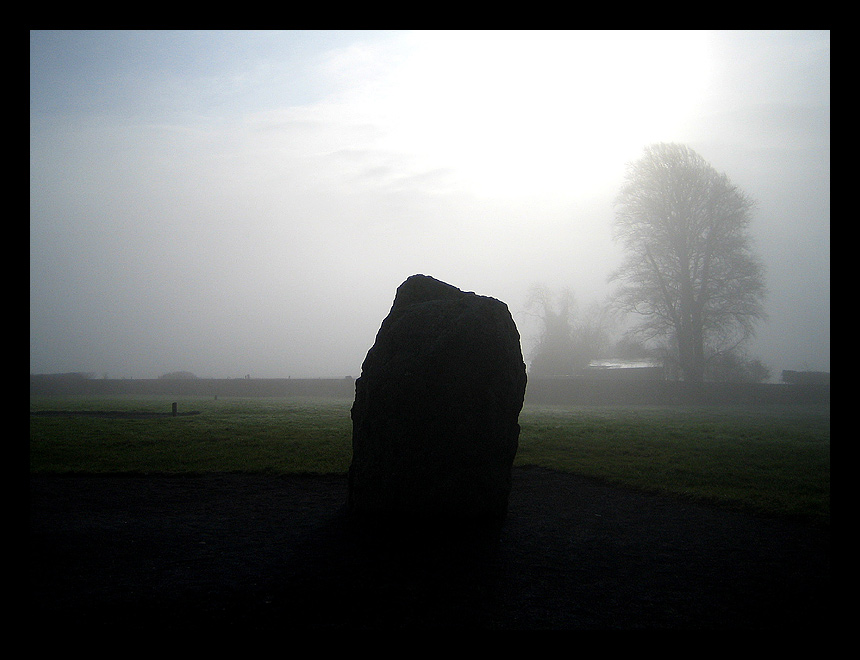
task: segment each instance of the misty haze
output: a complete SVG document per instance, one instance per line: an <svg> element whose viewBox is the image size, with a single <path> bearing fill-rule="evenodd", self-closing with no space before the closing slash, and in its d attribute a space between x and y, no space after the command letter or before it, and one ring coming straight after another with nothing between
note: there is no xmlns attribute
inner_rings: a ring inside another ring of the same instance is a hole
<svg viewBox="0 0 860 660"><path fill-rule="evenodd" d="M605 342L587 356L590 360L640 359L625 333L638 319L606 312L614 287L609 278L624 262L626 248L612 237L618 198L628 170L652 144L687 146L753 201L749 226L750 249L762 263L762 313L740 356L776 383L787 372L830 370L830 100L830 36L828 31L658 32L379 32L35 31L30 34L30 373L41 374L80 372L100 378L155 378L178 371L206 378L356 378L398 283L419 272L507 302L520 331L526 361L533 370L547 327L536 289L555 305L568 296L571 328L602 318Z"/></svg>
<svg viewBox="0 0 860 660"><path fill-rule="evenodd" d="M833 629L830 507L830 31L49 31L30 31L30 391L27 614L60 639L202 640L332 630L761 630L820 638Z"/></svg>

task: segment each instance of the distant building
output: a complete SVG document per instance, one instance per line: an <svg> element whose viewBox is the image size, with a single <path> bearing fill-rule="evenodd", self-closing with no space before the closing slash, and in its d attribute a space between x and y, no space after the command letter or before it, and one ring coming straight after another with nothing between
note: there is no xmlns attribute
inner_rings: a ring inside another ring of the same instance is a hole
<svg viewBox="0 0 860 660"><path fill-rule="evenodd" d="M644 359L639 360L601 359L599 360L592 360L582 374L584 377L612 380L640 381L645 380L665 380L665 374L664 367L661 361Z"/></svg>

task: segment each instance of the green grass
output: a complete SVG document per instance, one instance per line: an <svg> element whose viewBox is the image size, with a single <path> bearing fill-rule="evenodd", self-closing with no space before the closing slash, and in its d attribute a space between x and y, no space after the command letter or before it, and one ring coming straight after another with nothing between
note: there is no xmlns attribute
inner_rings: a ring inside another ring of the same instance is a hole
<svg viewBox="0 0 860 660"><path fill-rule="evenodd" d="M142 419L121 419L90 417L30 417L30 472L35 473L112 473L173 474L214 472L313 473L346 473L351 457L351 439L350 402L324 399L210 399L149 397L143 398L31 397L31 410L92 410L170 412L172 402L177 401L179 412L200 411L200 415Z"/></svg>
<svg viewBox="0 0 860 660"><path fill-rule="evenodd" d="M544 407L527 407L520 419L522 428L516 465L539 465L642 489L717 502L761 511L830 522L830 407L723 407L694 408Z"/></svg>
<svg viewBox="0 0 860 660"><path fill-rule="evenodd" d="M623 485L830 524L830 407L588 407L526 406L520 417L522 430L515 465L536 465L603 479ZM199 415L144 419L108 419L89 417L30 417L30 472L35 474L92 473L181 474L213 472L229 472L345 474L351 459L351 401L307 398L229 399L162 397L31 397L31 410L122 410L170 412L172 401L177 401L180 412L199 411Z"/></svg>

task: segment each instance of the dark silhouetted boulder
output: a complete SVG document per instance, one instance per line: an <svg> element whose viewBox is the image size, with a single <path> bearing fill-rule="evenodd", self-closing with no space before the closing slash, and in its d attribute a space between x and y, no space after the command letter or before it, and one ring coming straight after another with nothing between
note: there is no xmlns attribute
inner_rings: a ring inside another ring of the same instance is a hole
<svg viewBox="0 0 860 660"><path fill-rule="evenodd" d="M400 514L454 518L504 518L511 486L511 469L517 449L520 428L518 422L527 383L518 330L506 305L498 300L468 292L424 275L412 275L397 290L394 303L363 363L361 376L357 381L353 408L353 456L350 468L348 509L354 513Z"/></svg>

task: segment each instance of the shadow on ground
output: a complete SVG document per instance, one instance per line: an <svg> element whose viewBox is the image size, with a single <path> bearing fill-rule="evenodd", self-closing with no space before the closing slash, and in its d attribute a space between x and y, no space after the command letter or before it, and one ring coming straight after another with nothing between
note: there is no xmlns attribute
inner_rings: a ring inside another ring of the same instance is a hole
<svg viewBox="0 0 860 660"><path fill-rule="evenodd" d="M214 475L187 477L87 476L39 476L30 478L30 616L55 630L96 631L228 632L345 629L456 629L695 630L736 629L824 631L830 626L830 530L643 493L541 468L515 468L509 515L502 526L448 528L397 521L389 525L363 525L345 515L346 478L327 476Z"/></svg>

